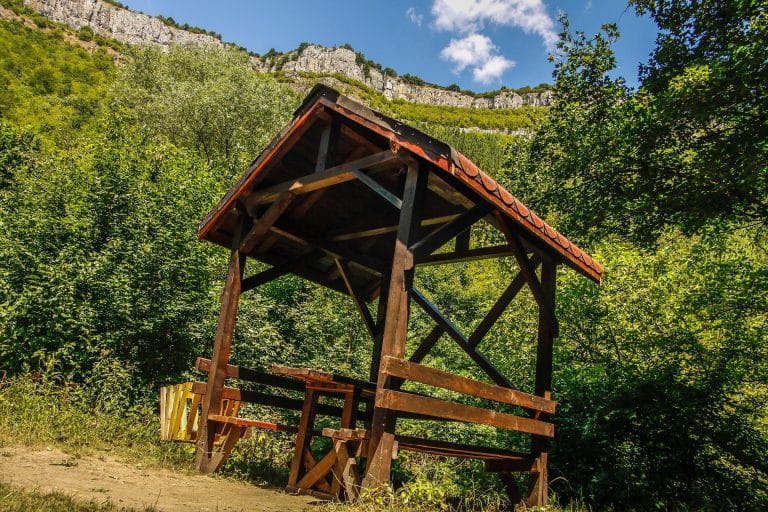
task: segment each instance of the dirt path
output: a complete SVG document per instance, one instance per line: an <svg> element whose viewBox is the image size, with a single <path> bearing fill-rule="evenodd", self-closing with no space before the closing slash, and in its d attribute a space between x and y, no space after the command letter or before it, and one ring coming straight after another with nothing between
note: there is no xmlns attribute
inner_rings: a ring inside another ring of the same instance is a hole
<svg viewBox="0 0 768 512"><path fill-rule="evenodd" d="M279 490L267 489L235 481L199 475L188 475L167 470L144 468L140 465L131 465L109 456L86 457L75 459L58 449L42 450L19 447L7 447L0 450L0 481L28 489L44 492L60 491L77 498L102 502L109 501L120 506L141 509L148 505L154 505L158 511L167 512L217 511L222 512L256 511L261 512L296 512L317 509L310 505L312 498L292 496Z"/></svg>

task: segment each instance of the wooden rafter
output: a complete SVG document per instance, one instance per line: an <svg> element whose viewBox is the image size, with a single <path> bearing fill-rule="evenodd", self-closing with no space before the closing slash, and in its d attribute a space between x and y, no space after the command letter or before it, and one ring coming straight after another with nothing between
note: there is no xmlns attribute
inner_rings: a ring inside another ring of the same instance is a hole
<svg viewBox="0 0 768 512"><path fill-rule="evenodd" d="M459 217L435 230L411 246L411 250L414 256L414 261L417 263L426 257L488 214L493 209L488 203L480 203L460 215Z"/></svg>
<svg viewBox="0 0 768 512"><path fill-rule="evenodd" d="M289 191L296 195L305 194L355 179L354 171L393 162L401 158L390 150L386 150L318 172L278 184L258 191L245 198L244 202L249 209L256 205L272 203L283 193Z"/></svg>
<svg viewBox="0 0 768 512"><path fill-rule="evenodd" d="M486 259L513 256L514 254L511 248L507 245L502 245L498 246L462 250L456 250L451 252L434 254L426 257L418 262L419 265L424 266L459 263Z"/></svg>
<svg viewBox="0 0 768 512"><path fill-rule="evenodd" d="M373 339L376 337L376 324L369 310L364 297L354 285L351 280L351 275L347 263L336 257L335 262L340 275L346 286L355 304L356 308L363 318L364 323Z"/></svg>
<svg viewBox="0 0 768 512"><path fill-rule="evenodd" d="M284 192L275 200L261 217L253 225L240 244L239 251L244 254L250 253L264 238L268 234L270 229L285 211L290 207L296 196L290 192Z"/></svg>
<svg viewBox="0 0 768 512"><path fill-rule="evenodd" d="M398 228L397 224L376 228L339 234L332 237L331 241L342 241L373 237L390 233L395 233ZM447 223L457 218L459 214L444 216L425 219L421 222L421 226L423 227Z"/></svg>

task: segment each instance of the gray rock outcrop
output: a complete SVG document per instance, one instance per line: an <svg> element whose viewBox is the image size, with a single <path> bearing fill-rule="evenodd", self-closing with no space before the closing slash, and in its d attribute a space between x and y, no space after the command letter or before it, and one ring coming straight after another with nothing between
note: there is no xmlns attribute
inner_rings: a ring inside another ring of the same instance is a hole
<svg viewBox="0 0 768 512"><path fill-rule="evenodd" d="M388 76L377 69L358 62L355 52L346 48L328 48L316 45L308 45L292 55L289 59L262 59L251 56L251 63L254 69L262 72L280 70L290 75L304 72L325 75L339 74L362 83L390 99L398 99L410 102L442 106L474 108L518 108L522 106L550 106L553 99L552 91L520 94L513 91L504 91L492 96L475 96L454 91L410 83L399 77ZM55 21L66 24L76 29L88 26L96 33L130 44L154 44L166 47L173 45L224 45L219 39L207 34L195 33L168 25L158 18L119 7L101 0L24 0L24 5Z"/></svg>

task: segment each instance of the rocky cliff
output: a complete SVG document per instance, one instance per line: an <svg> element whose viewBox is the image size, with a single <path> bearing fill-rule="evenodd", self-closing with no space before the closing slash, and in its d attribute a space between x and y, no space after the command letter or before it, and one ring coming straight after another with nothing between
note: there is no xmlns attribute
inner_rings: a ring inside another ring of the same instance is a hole
<svg viewBox="0 0 768 512"><path fill-rule="evenodd" d="M282 71L292 75L302 72L330 75L339 74L360 82L389 98L432 105L477 108L517 108L523 106L549 106L552 102L552 91L520 94L512 91L503 91L491 97L480 97L428 86L412 84L398 77L387 76L377 69L359 62L355 52L346 48L327 48L315 45L309 45L281 60L251 57L253 68L260 71ZM122 8L100 0L23 0L26 6L55 21L63 23L77 29L88 26L96 33L130 44L185 45L224 45L219 39L207 34L196 33L170 26L157 18Z"/></svg>

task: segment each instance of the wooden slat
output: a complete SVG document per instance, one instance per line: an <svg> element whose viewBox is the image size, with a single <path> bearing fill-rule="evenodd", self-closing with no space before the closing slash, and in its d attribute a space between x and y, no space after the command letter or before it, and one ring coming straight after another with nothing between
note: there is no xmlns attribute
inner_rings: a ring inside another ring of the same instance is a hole
<svg viewBox="0 0 768 512"><path fill-rule="evenodd" d="M488 247L434 254L426 257L417 263L422 266L427 266L474 261L485 259L514 256L514 254L508 245Z"/></svg>
<svg viewBox="0 0 768 512"><path fill-rule="evenodd" d="M485 461L485 471L498 473L505 472L520 472L539 473L539 461L536 459L527 458L529 459L515 460L506 460L494 459Z"/></svg>
<svg viewBox="0 0 768 512"><path fill-rule="evenodd" d="M289 191L296 195L300 195L355 179L354 171L388 163L398 160L399 156L390 150L386 150L318 172L266 188L253 193L243 200L247 207L270 203L276 200L282 193Z"/></svg>
<svg viewBox="0 0 768 512"><path fill-rule="evenodd" d="M554 437L554 425L541 421L466 405L449 402L443 400L390 390L382 390L377 396L375 406L399 411L412 412L430 411L431 414L448 419L469 423L482 424L551 438Z"/></svg>
<svg viewBox="0 0 768 512"><path fill-rule="evenodd" d="M390 375L417 382L449 390L476 397L535 410L551 414L555 412L556 402L515 390L488 384L440 370L431 368L415 363L388 356L383 361L383 371Z"/></svg>
<svg viewBox="0 0 768 512"><path fill-rule="evenodd" d="M291 378L282 376L245 367L228 364L226 367L226 378L232 378L245 381L272 386L284 389L303 392L305 388L304 384ZM196 369L203 372L207 372L210 367L210 360L199 356L196 361Z"/></svg>
<svg viewBox="0 0 768 512"><path fill-rule="evenodd" d="M267 430L293 432L297 432L297 427L293 426L253 419L222 415L213 414L208 417L209 420L219 423L229 424L247 428L257 428Z"/></svg>
<svg viewBox="0 0 768 512"><path fill-rule="evenodd" d="M521 460L530 458L530 454L500 448L471 445L438 440L418 438L411 436L397 435L396 438L402 450L438 455L485 460Z"/></svg>
<svg viewBox="0 0 768 512"><path fill-rule="evenodd" d="M387 226L352 232L335 235L330 239L333 241L343 241L378 236L383 234L394 233L398 230L398 225L391 225ZM452 221L460 215L458 214L457 214L424 219L421 223L422 227L446 223Z"/></svg>

